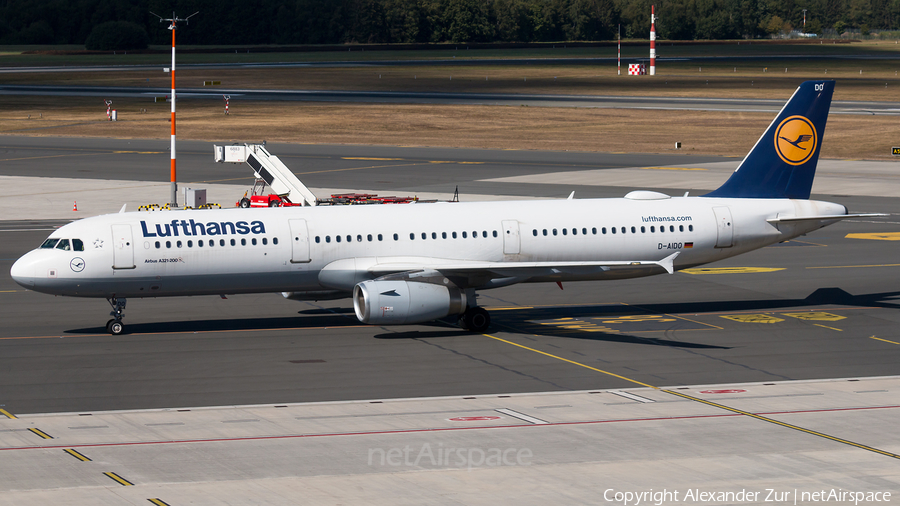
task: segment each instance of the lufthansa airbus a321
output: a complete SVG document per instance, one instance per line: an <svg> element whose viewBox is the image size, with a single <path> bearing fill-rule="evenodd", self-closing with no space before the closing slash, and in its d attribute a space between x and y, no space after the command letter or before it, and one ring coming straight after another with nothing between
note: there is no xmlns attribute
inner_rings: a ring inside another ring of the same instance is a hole
<svg viewBox="0 0 900 506"><path fill-rule="evenodd" d="M520 283L620 279L662 274L721 260L810 232L851 216L842 204L809 200L813 180L834 87L834 81L811 81L802 83L730 178L718 189L699 197L672 197L652 191L633 191L623 198L541 201L407 204L399 205L169 211L164 213L125 212L79 220L55 230L43 244L18 259L10 270L14 281L31 290L62 296L107 298L113 309L107 328L113 335L124 332L122 320L127 298L278 292L293 300L318 300L351 297L359 321L377 325L410 324L450 318L471 331L484 332L490 324L489 314L475 302L477 291Z"/></svg>

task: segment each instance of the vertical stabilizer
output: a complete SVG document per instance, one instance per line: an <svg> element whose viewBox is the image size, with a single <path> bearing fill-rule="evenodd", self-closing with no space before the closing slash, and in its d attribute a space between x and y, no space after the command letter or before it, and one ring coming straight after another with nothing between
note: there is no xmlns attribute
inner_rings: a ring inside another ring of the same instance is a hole
<svg viewBox="0 0 900 506"><path fill-rule="evenodd" d="M834 89L834 81L806 81L800 85L796 91L729 179L719 188L703 196L710 197L739 198L776 198L809 199L823 135Z"/></svg>

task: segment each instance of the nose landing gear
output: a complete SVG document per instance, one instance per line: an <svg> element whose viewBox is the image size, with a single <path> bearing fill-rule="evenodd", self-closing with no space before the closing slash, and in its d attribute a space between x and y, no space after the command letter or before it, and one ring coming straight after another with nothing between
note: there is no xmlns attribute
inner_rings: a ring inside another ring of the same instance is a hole
<svg viewBox="0 0 900 506"><path fill-rule="evenodd" d="M108 302L113 309L109 315L114 317L106 323L106 328L109 333L113 335L119 335L123 333L125 328L121 320L124 318L124 308L125 310L127 300L124 298L107 298Z"/></svg>

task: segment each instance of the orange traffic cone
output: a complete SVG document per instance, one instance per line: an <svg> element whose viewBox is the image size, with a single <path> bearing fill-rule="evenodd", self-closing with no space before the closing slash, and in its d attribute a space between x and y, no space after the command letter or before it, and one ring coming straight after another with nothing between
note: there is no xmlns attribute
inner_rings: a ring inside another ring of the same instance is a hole
<svg viewBox="0 0 900 506"><path fill-rule="evenodd" d="M73 201L73 211L78 211L77 206L77 201Z"/></svg>

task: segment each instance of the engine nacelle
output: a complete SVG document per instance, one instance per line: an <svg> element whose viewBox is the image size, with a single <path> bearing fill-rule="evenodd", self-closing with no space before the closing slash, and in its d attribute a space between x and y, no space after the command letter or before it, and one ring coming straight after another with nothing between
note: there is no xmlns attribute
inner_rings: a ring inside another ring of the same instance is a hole
<svg viewBox="0 0 900 506"><path fill-rule="evenodd" d="M356 284L353 291L353 300L356 316L361 322L369 324L410 324L426 322L452 315L462 315L467 309L465 292L451 284L437 284L400 280L369 280Z"/></svg>

